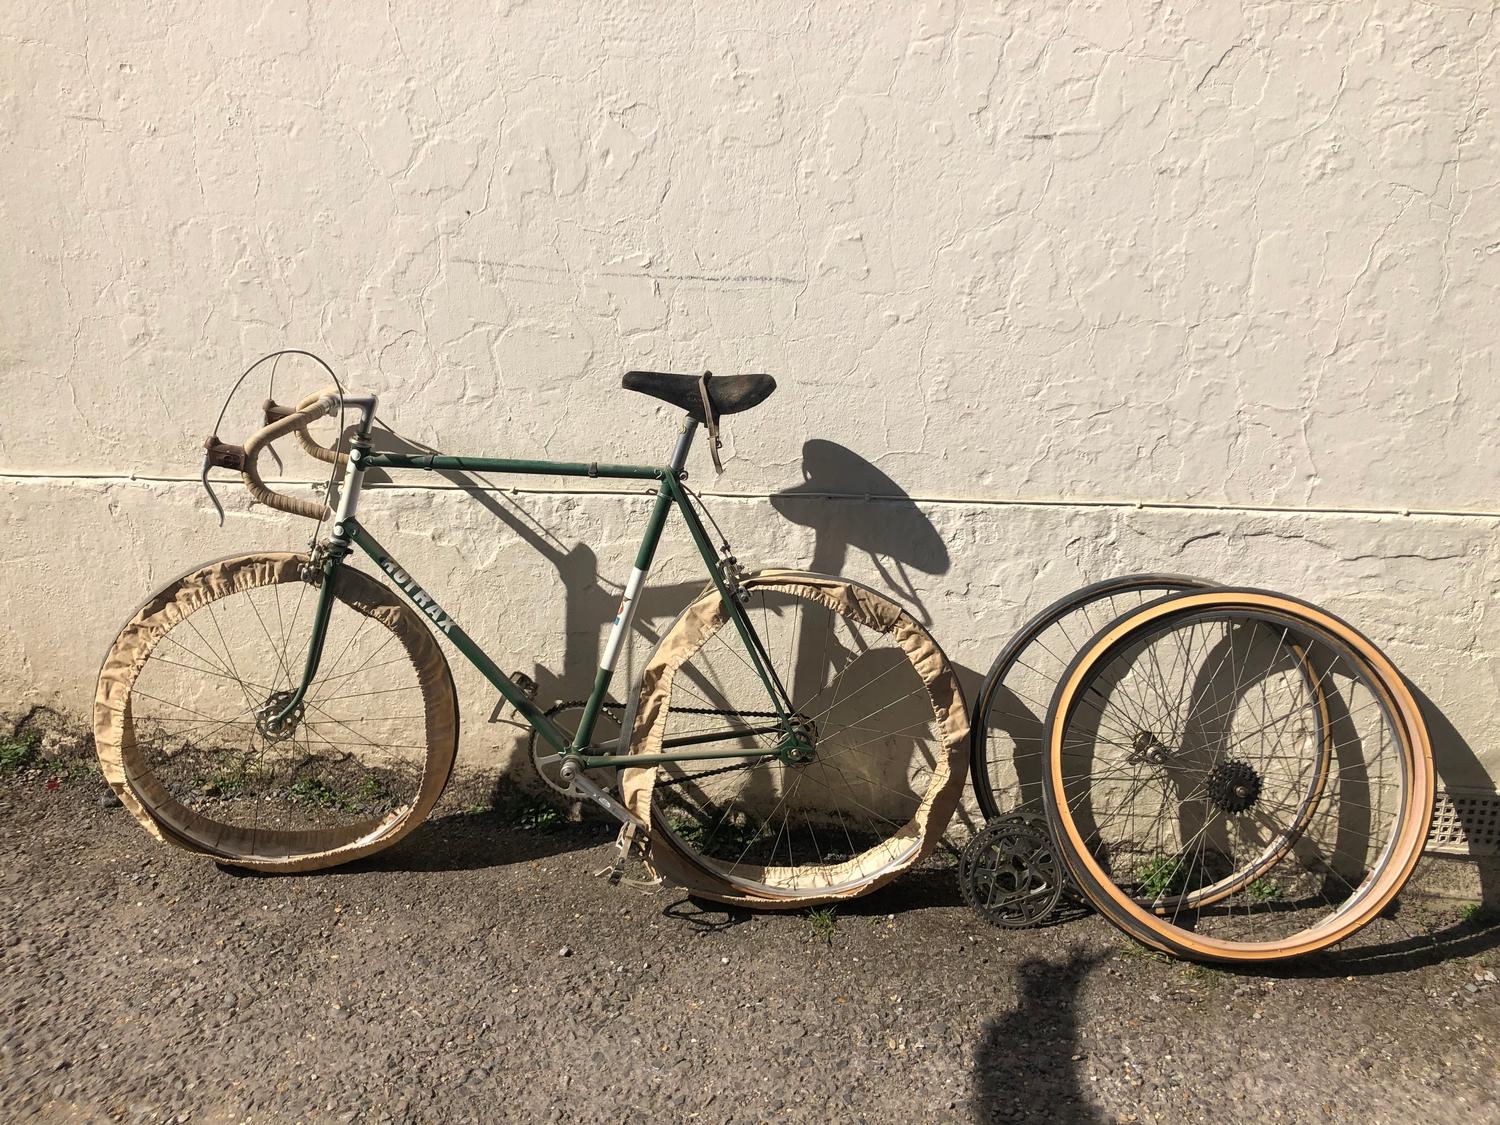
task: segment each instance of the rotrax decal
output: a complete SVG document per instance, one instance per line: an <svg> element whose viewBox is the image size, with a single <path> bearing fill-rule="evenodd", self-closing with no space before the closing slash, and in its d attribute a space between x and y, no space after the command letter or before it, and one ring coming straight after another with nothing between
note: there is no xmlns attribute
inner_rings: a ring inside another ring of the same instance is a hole
<svg viewBox="0 0 1500 1125"><path fill-rule="evenodd" d="M453 622L444 613L433 599L405 572L398 567L388 558L380 558L379 564L391 578L434 623L440 629L446 634L452 634Z"/></svg>

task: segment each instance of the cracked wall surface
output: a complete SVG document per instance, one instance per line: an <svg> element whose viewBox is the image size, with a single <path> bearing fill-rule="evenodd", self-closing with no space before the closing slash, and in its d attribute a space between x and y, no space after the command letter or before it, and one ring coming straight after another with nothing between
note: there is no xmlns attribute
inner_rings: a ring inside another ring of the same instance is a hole
<svg viewBox="0 0 1500 1125"><path fill-rule="evenodd" d="M1074 585L1124 570L1167 569L1283 589L1328 605L1382 643L1442 713L1444 783L1481 788L1500 772L1500 638L1492 616L1497 562L1496 288L1500 288L1499 30L1492 3L689 4L393 3L349 8L276 1L70 6L14 1L0 15L0 271L0 484L6 495L0 704L85 708L101 652L152 582L240 546L297 546L307 528L234 499L222 532L195 482L198 450L232 378L256 355L291 344L324 354L346 380L381 392L383 416L403 438L452 451L617 461L657 460L671 441L670 411L618 389L624 369L772 371L782 388L766 405L729 421L724 478L695 458L694 484L735 495L717 503L746 561L835 567L902 590L969 674L968 688L1025 616ZM473 633L562 696L580 692L632 552L640 499L535 481L482 505L422 487L371 492L368 522ZM698 580L679 541L645 628L660 628ZM466 746L507 748L513 736L469 678ZM312 369L287 364L276 375L282 398L323 384ZM242 397L220 432L237 441L265 384Z"/></svg>

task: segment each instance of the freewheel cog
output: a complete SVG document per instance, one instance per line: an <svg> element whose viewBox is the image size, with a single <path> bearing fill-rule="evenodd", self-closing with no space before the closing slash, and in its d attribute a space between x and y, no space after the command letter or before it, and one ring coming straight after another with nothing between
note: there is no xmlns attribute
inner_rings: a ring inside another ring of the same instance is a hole
<svg viewBox="0 0 1500 1125"><path fill-rule="evenodd" d="M1209 799L1224 812L1234 814L1245 812L1253 806L1261 793L1262 781L1257 771L1245 762L1231 759L1215 765L1209 772L1204 783Z"/></svg>

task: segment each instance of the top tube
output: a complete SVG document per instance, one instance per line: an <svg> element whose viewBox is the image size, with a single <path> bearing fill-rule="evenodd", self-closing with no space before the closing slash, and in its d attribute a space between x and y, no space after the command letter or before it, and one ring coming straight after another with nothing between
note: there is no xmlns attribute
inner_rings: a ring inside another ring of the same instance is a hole
<svg viewBox="0 0 1500 1125"><path fill-rule="evenodd" d="M672 474L671 468L612 464L546 461L425 454L409 454L372 452L364 459L365 468L409 469L439 471L469 471L487 473L616 479L661 480Z"/></svg>

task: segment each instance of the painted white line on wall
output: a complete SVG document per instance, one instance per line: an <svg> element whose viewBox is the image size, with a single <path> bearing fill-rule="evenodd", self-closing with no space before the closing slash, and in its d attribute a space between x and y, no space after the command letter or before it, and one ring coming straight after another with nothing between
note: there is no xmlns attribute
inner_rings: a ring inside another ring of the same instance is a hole
<svg viewBox="0 0 1500 1125"><path fill-rule="evenodd" d="M1455 509L1326 507L1125 499L1012 498L975 496L920 496L832 491L783 493L696 490L706 499L765 501L773 498L782 501L909 503L919 506L963 506L1056 509L1096 509L1198 511L1228 513L1304 515L1340 517L1398 517L1440 519L1479 519L1500 521L1500 511ZM554 488L500 485L480 480L469 486L450 483L397 484L364 482L363 491L422 491L489 492L534 495L655 497L655 490L612 487L586 488ZM109 473L54 473L19 470L0 470L0 482L158 483L202 487L198 477ZM278 478L279 485L295 487L324 487L327 480ZM231 489L241 483L238 477L210 477L213 484Z"/></svg>

